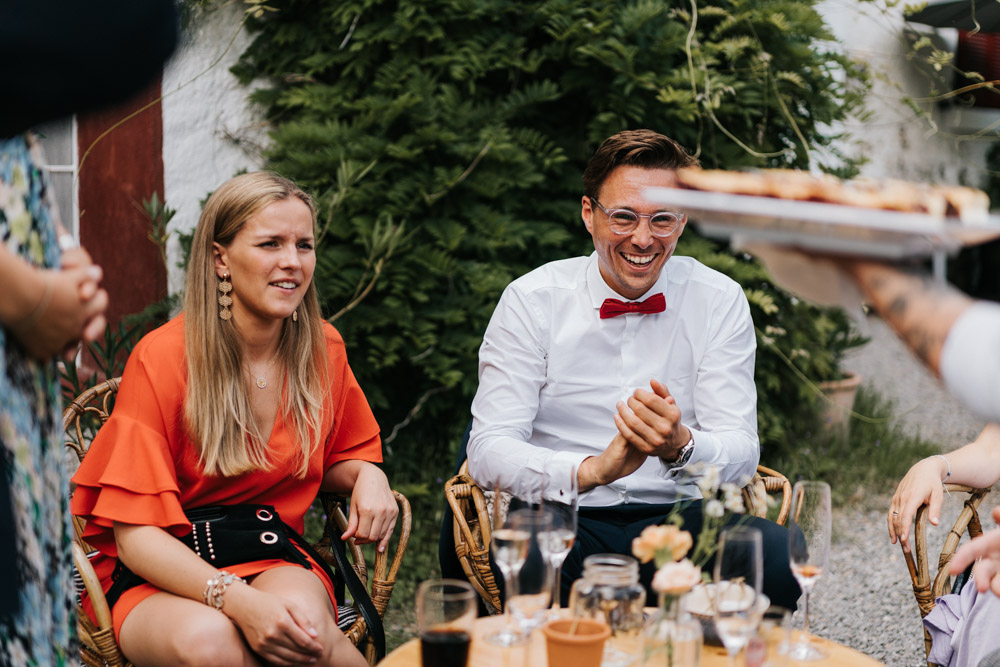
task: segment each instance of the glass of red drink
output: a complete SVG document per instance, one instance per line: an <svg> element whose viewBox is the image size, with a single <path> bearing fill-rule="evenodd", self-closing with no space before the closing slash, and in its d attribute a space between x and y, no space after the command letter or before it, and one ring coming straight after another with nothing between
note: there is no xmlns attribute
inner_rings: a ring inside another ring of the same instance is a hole
<svg viewBox="0 0 1000 667"><path fill-rule="evenodd" d="M467 667L473 623L477 616L476 592L468 582L455 579L433 579L422 582L418 588L416 599L416 614L421 647L422 664L426 667Z"/></svg>

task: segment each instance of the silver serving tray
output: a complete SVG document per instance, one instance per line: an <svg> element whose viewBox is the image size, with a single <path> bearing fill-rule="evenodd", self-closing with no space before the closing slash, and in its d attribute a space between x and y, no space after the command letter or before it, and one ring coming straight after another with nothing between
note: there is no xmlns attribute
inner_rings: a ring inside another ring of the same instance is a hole
<svg viewBox="0 0 1000 667"><path fill-rule="evenodd" d="M799 247L831 254L858 255L891 259L929 256L940 251L955 253L962 247L979 244L1000 237L1000 216L991 215L981 223L964 223L955 218L938 218L925 214L897 212L809 201L798 201L756 196L699 191L662 187L645 188L644 195L652 202L685 211L700 233L712 238L729 239L734 246L740 247L747 243L764 243Z"/></svg>

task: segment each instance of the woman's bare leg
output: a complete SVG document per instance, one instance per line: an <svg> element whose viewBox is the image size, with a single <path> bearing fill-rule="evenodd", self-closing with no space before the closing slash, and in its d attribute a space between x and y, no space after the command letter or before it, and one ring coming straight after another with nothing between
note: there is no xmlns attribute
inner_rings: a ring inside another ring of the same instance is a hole
<svg viewBox="0 0 1000 667"><path fill-rule="evenodd" d="M122 625L119 637L119 643L124 654L136 667L178 667L211 665L221 667L261 667L262 663L252 652L231 620L221 612L202 603L168 593L161 592L143 600L128 615Z"/></svg>

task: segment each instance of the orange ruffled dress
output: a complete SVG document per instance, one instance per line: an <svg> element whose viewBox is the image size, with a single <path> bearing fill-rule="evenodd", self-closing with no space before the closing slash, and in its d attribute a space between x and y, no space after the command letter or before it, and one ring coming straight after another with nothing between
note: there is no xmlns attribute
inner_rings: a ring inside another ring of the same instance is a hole
<svg viewBox="0 0 1000 667"><path fill-rule="evenodd" d="M302 533L305 513L316 496L325 470L342 460L382 461L379 428L364 395L348 364L343 338L331 325L325 325L330 383L322 415L322 431L326 436L311 457L305 479L295 476L298 447L294 424L285 424L279 411L267 446L273 469L233 477L203 476L194 445L186 433L182 414L186 388L186 363L184 353L183 314L148 334L137 344L126 365L113 413L107 423L100 428L82 465L72 479L76 486L70 506L73 514L86 520L85 539L100 552L92 562L106 592L111 585L111 574L117 562L113 522L158 526L179 537L192 530L183 510L208 505L252 503L273 505L286 523ZM148 583L125 591L112 610L116 638L127 614L141 601L160 590ZM294 565L281 559L249 562L225 568L245 578L274 567ZM319 568L314 569L334 599L333 585ZM93 617L90 601L84 600L85 611Z"/></svg>

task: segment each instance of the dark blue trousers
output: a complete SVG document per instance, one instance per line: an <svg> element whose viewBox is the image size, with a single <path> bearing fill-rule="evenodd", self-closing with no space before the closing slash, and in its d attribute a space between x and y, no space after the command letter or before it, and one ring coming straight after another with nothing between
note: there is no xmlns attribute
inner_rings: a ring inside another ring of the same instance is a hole
<svg viewBox="0 0 1000 667"><path fill-rule="evenodd" d="M640 535L645 527L663 522L674 506L670 504L627 504L603 508L580 507L577 540L562 567L562 601L565 606L568 602L570 587L574 581L582 576L584 557L598 553L631 554L632 540ZM790 570L788 552L788 531L775 523L764 519L735 515L729 523L739 522L760 529L763 537L764 571L763 590L772 604L794 610L801 591ZM696 542L702 527L702 500L685 502L680 514L684 519L682 528L690 532ZM655 564L651 562L640 566L640 581L647 590L647 604L655 604L658 595L650 588L655 569ZM703 571L711 574L714 564L714 559L703 566Z"/></svg>

